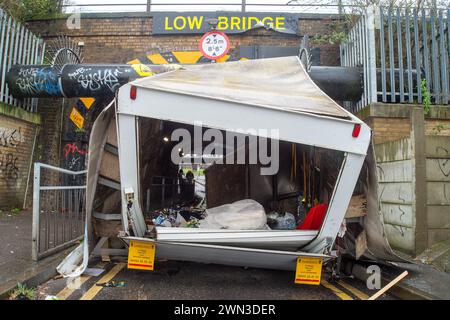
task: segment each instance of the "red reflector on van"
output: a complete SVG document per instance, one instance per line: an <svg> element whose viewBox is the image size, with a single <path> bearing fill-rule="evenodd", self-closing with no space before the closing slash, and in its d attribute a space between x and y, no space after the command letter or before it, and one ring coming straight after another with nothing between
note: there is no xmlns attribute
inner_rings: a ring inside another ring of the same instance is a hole
<svg viewBox="0 0 450 320"><path fill-rule="evenodd" d="M137 94L137 87L133 86L131 86L130 93L130 99L132 100L136 100Z"/></svg>
<svg viewBox="0 0 450 320"><path fill-rule="evenodd" d="M354 127L352 134L353 137L356 138L359 136L361 129L361 124L355 124Z"/></svg>

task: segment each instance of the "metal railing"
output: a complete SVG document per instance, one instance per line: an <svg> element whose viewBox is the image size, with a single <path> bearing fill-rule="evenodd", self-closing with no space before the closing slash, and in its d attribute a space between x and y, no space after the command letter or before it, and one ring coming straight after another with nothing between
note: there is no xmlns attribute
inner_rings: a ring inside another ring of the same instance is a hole
<svg viewBox="0 0 450 320"><path fill-rule="evenodd" d="M376 60L375 35L375 31L373 27L375 24L375 13L373 7L369 7L363 11L358 21L350 31L349 30L347 41L340 46L340 58L342 66L355 67L363 66L363 80L364 90L360 101L356 103L344 102L344 107L353 112L357 111L373 102L377 102L377 96L376 77L377 79Z"/></svg>
<svg viewBox="0 0 450 320"><path fill-rule="evenodd" d="M13 98L6 83L6 74L12 65L17 64L42 64L45 50L45 45L44 41L36 36L19 22L16 21L4 11L0 7L0 102L15 106L20 107L30 112L37 112L37 99L25 99L22 101ZM30 76L30 81L37 81L37 80ZM26 86L30 84L24 83L20 84Z"/></svg>
<svg viewBox="0 0 450 320"><path fill-rule="evenodd" d="M86 193L85 176L87 171L75 172L40 163L35 163L34 168L33 201L32 249L32 258L36 261L47 256L64 249L82 239L84 231Z"/></svg>
<svg viewBox="0 0 450 320"><path fill-rule="evenodd" d="M358 103L345 102L343 106L354 113L373 102L396 103L423 103L423 91L429 95L431 104L449 105L450 98L450 9L421 10L402 8L388 8L382 7L375 9L371 7L366 10L348 34L347 40L340 46L341 58L341 66L362 66L364 70L364 94Z"/></svg>
<svg viewBox="0 0 450 320"><path fill-rule="evenodd" d="M308 1L304 2L300 1L274 1L270 2L266 1L256 0L215 1L210 1L194 0L190 1L144 0L140 2L127 3L122 1L105 3L69 3L63 5L64 10L69 12L75 10L87 12L109 12L119 10L122 12L137 12L178 11L182 10L184 11L225 10L242 12L257 11L266 11L266 10L291 12L305 11L316 12L318 9L324 13L341 13L348 8L358 8L362 6L351 4L346 4L344 0L338 0L332 1L328 0Z"/></svg>
<svg viewBox="0 0 450 320"><path fill-rule="evenodd" d="M421 10L421 14L416 10L405 10L380 7L380 37L381 87L379 91L383 102L417 102L422 103L421 81L425 78L427 91L431 94L431 103L438 104L449 104L449 83L448 78L449 74L450 38L450 9L444 10ZM417 70L413 76L413 69ZM417 82L415 87L413 81ZM421 76L423 71L425 76Z"/></svg>

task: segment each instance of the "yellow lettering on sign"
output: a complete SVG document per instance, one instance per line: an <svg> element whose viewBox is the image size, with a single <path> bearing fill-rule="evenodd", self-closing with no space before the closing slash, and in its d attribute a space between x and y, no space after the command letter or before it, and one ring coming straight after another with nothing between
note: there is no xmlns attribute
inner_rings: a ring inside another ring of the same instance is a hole
<svg viewBox="0 0 450 320"><path fill-rule="evenodd" d="M305 257L301 257L297 259L297 264L295 282L297 284L320 285L322 269L322 258Z"/></svg>
<svg viewBox="0 0 450 320"><path fill-rule="evenodd" d="M76 126L80 129L82 129L84 125L84 117L79 113L75 107L74 106L71 112L70 117L70 118Z"/></svg>
<svg viewBox="0 0 450 320"><path fill-rule="evenodd" d="M195 29L199 30L200 29L203 22L203 16L197 17L199 16L195 16L193 17L189 16L188 18L188 22L190 30L194 30Z"/></svg>
<svg viewBox="0 0 450 320"><path fill-rule="evenodd" d="M285 28L285 17L276 17L275 24L275 28L278 29L284 30Z"/></svg>
<svg viewBox="0 0 450 320"><path fill-rule="evenodd" d="M173 27L169 26L169 17L165 17L165 30L173 30Z"/></svg>
<svg viewBox="0 0 450 320"><path fill-rule="evenodd" d="M262 23L266 26L274 28L273 27L273 18L271 17L265 17L262 19ZM268 21L270 22L266 24L266 21Z"/></svg>
<svg viewBox="0 0 450 320"><path fill-rule="evenodd" d="M218 19L219 21L217 26L217 30L227 30L229 25L228 20L228 18L223 16L219 16Z"/></svg>
<svg viewBox="0 0 450 320"><path fill-rule="evenodd" d="M238 17L231 17L230 28L231 30L235 30L236 27L236 30L240 30L240 25L239 27L240 22L240 18Z"/></svg>
<svg viewBox="0 0 450 320"><path fill-rule="evenodd" d="M251 16L253 17L248 17L248 25L247 29L250 29L260 21L259 18L255 17Z"/></svg>
<svg viewBox="0 0 450 320"><path fill-rule="evenodd" d="M183 30L186 26L186 19L182 16L178 16L174 19L173 24L174 28L177 30ZM179 24L179 21L181 21L181 24Z"/></svg>
<svg viewBox="0 0 450 320"><path fill-rule="evenodd" d="M146 270L153 271L154 269L154 263L156 248L154 243L135 241L131 240L130 242L128 256L128 269Z"/></svg>

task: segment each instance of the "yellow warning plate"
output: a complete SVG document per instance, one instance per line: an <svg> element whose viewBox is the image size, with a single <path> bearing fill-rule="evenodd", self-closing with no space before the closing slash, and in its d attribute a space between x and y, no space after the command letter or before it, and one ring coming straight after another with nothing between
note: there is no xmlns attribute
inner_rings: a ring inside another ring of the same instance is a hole
<svg viewBox="0 0 450 320"><path fill-rule="evenodd" d="M142 77L146 77L153 76L154 74L148 66L141 64L131 64L132 67L138 75Z"/></svg>
<svg viewBox="0 0 450 320"><path fill-rule="evenodd" d="M299 284L320 285L322 270L322 258L306 257L299 257L297 260L295 283Z"/></svg>
<svg viewBox="0 0 450 320"><path fill-rule="evenodd" d="M90 109L93 104L95 101L95 99L94 98L90 98L86 97L84 98L80 98L80 99L84 105L87 109Z"/></svg>
<svg viewBox="0 0 450 320"><path fill-rule="evenodd" d="M82 129L84 125L84 118L78 111L74 106L70 114L70 118L76 126L80 129Z"/></svg>
<svg viewBox="0 0 450 320"><path fill-rule="evenodd" d="M128 269L148 270L153 271L154 269L154 261L156 249L154 243L144 242L138 241L134 241L130 241L128 256Z"/></svg>

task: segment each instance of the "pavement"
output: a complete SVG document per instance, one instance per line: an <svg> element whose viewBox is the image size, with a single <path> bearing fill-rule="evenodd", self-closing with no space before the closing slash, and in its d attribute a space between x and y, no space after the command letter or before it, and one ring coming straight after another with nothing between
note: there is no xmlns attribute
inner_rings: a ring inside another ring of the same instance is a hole
<svg viewBox="0 0 450 320"><path fill-rule="evenodd" d="M421 297L424 299L437 300L450 300L450 274L440 271L432 266L420 263L409 264L405 263L396 263L397 267L403 270L407 270L409 274L401 283L398 289L405 291L405 296L412 294L416 296ZM394 274L396 273L395 268L385 268L384 272L389 278L393 278Z"/></svg>
<svg viewBox="0 0 450 320"><path fill-rule="evenodd" d="M37 288L37 298L42 299L51 296L69 300L172 300L176 299L187 300L331 300L355 300L366 299L377 291L368 290L363 282L352 278L342 279L338 283L331 282L324 274L321 286L294 284L294 272L258 269L175 261L157 261L154 271L143 271L127 269L126 260L105 263L92 261L90 267L99 268L104 270L100 276L90 276L84 275L72 282L65 279L53 279L43 284ZM111 281L123 285L118 287L106 287L97 285ZM392 300L396 298L386 294L379 299L383 300Z"/></svg>
<svg viewBox="0 0 450 320"><path fill-rule="evenodd" d="M17 283L23 283L30 287L34 287L48 280L56 275L56 267L68 253L71 250L66 250L38 262L33 261L31 257L32 233L32 213L29 211L23 211L19 213L13 213L4 211L0 213L0 238L1 242L0 251L0 298L7 298L10 291L16 287Z"/></svg>

